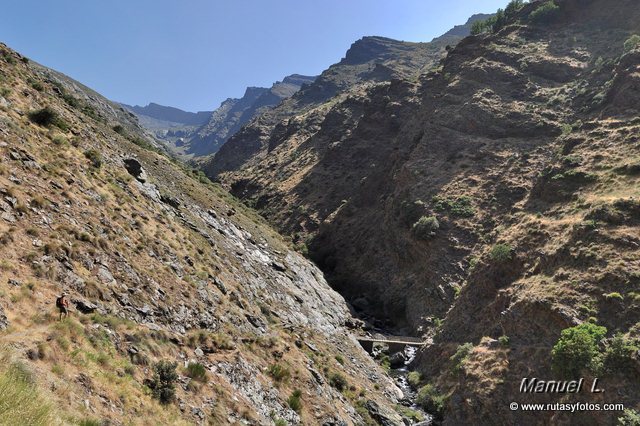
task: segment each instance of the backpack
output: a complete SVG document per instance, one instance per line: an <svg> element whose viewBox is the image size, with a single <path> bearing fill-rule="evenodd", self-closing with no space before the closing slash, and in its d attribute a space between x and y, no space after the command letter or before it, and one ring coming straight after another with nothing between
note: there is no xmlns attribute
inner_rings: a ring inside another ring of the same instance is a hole
<svg viewBox="0 0 640 426"><path fill-rule="evenodd" d="M57 308L61 308L64 307L63 300L63 298L65 297L61 296L56 299L56 306Z"/></svg>

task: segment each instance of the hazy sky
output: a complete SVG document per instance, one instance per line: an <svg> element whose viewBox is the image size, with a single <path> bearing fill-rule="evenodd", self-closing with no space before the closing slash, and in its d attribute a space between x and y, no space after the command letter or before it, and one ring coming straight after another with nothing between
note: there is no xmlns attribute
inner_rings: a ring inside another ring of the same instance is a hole
<svg viewBox="0 0 640 426"><path fill-rule="evenodd" d="M289 74L296 73L314 75L341 59L352 42L366 35L379 35L407 41L428 41L477 12L492 12L506 4L506 0L181 0L9 0L2 2L2 23L0 27L0 41L32 59L69 75L113 100L143 105L151 101L192 111L215 109L225 98L242 96L246 86L267 86Z"/></svg>

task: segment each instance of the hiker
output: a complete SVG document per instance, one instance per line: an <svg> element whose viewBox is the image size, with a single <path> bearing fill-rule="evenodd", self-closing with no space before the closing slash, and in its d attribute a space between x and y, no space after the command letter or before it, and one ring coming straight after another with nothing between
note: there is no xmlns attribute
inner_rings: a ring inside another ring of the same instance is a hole
<svg viewBox="0 0 640 426"><path fill-rule="evenodd" d="M65 318L68 317L68 313L69 303L66 297L66 293L64 291L56 300L56 306L59 310L60 312L60 316L59 320L62 321L62 317L64 313Z"/></svg>

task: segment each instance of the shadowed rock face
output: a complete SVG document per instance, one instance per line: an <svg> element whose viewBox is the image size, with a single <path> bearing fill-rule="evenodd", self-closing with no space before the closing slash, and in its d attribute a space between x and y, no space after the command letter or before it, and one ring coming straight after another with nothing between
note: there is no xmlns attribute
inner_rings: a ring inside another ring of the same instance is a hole
<svg viewBox="0 0 640 426"><path fill-rule="evenodd" d="M378 319L379 323L434 337L434 344L425 350L417 362L422 374L447 396L445 423L464 424L477 415L482 423L536 424L542 421L612 422L620 413L547 414L512 412L507 408L523 376L552 377L551 350L563 329L594 318L612 334L619 332L630 338L640 338L638 230L637 133L640 127L637 98L638 50L623 51L624 40L640 32L640 11L633 2L558 0L559 10L545 21L532 23L528 17L542 2L527 4L514 21L495 34L468 37L449 50L441 66L412 79L385 61L371 65L368 72L382 76L382 65L394 76L358 85L347 78L339 80L341 70L359 66L378 48L386 59L392 44L376 37L356 43L344 61L331 67L311 85L277 109L281 114L264 115L239 131L222 149L206 170L307 250L335 287L360 310ZM610 372L603 381L631 406L638 403L637 361L634 357L626 378ZM424 239L412 227L423 216L436 217L440 227ZM462 366L454 366L450 357L467 341L472 348ZM549 396L537 396L540 402L558 402ZM508 336L509 346L497 343L501 336ZM493 249L507 247L503 258ZM316 101L328 94L330 102Z"/></svg>

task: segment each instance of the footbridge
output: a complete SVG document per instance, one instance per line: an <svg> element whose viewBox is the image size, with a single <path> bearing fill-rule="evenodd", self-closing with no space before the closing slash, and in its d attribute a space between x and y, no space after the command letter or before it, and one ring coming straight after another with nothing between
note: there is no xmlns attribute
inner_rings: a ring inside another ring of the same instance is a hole
<svg viewBox="0 0 640 426"><path fill-rule="evenodd" d="M426 345L427 343L424 339L410 336L375 335L377 336L355 336L364 350L371 354L375 344L382 344L388 346L391 353L403 351L408 346L420 348Z"/></svg>

